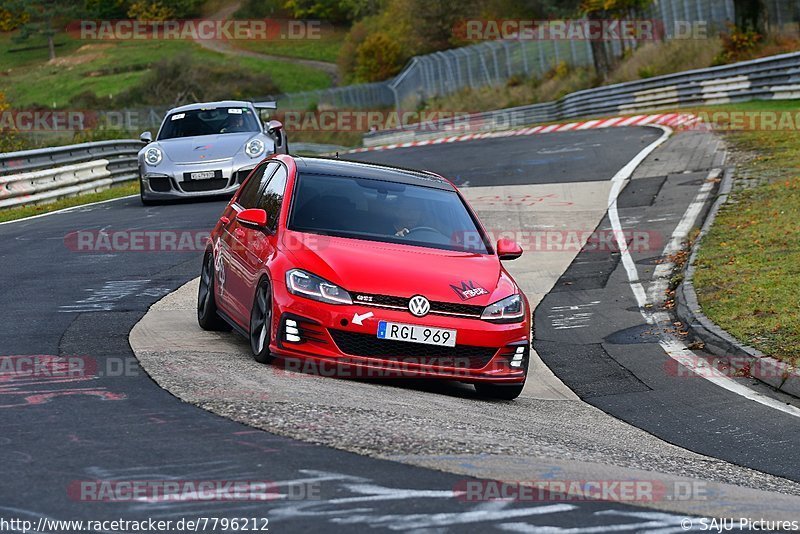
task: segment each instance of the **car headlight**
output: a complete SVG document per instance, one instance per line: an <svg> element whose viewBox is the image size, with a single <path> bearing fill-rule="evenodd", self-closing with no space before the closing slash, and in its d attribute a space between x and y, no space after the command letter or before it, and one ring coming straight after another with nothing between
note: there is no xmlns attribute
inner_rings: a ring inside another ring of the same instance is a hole
<svg viewBox="0 0 800 534"><path fill-rule="evenodd" d="M252 139L246 143L245 147L245 151L247 155L253 158L257 157L264 153L265 147L264 142L257 138L256 139Z"/></svg>
<svg viewBox="0 0 800 534"><path fill-rule="evenodd" d="M286 273L286 282L288 291L293 294L328 303L335 304L352 304L352 299L348 292L336 285L329 282L322 278L299 269L292 269Z"/></svg>
<svg viewBox="0 0 800 534"><path fill-rule="evenodd" d="M150 147L145 152L144 159L149 165L154 166L158 165L163 159L163 152L159 148L155 147Z"/></svg>
<svg viewBox="0 0 800 534"><path fill-rule="evenodd" d="M481 319L489 321L500 322L519 322L523 320L525 312L523 300L520 294L515 294L487 306L481 314Z"/></svg>

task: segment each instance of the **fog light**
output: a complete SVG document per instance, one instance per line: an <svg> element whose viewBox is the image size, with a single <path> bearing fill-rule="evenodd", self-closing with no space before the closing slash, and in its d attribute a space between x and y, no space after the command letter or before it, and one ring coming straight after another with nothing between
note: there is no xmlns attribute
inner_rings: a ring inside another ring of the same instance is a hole
<svg viewBox="0 0 800 534"><path fill-rule="evenodd" d="M510 366L518 368L522 366L525 349L525 347L521 346L516 348L516 350L510 362Z"/></svg>
<svg viewBox="0 0 800 534"><path fill-rule="evenodd" d="M296 321L292 319L285 319L284 324L284 340L288 342L298 343L301 342L300 332Z"/></svg>

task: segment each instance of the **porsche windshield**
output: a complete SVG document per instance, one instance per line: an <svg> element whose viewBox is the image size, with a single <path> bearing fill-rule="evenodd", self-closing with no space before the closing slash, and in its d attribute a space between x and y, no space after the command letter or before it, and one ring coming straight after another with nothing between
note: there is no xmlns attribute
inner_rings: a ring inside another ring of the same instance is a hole
<svg viewBox="0 0 800 534"><path fill-rule="evenodd" d="M289 226L290 230L327 235L484 254L488 253L485 238L456 191L370 179L302 173L297 178Z"/></svg>
<svg viewBox="0 0 800 534"><path fill-rule="evenodd" d="M259 131L259 124L252 109L239 107L229 108L202 109L185 111L169 115L164 122L158 136L158 140L186 137L230 133L253 132Z"/></svg>

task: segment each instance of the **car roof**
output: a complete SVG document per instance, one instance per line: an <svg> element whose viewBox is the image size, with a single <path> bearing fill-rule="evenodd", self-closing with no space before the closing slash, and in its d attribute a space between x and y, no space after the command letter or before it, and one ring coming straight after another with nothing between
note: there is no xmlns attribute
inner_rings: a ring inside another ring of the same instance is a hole
<svg viewBox="0 0 800 534"><path fill-rule="evenodd" d="M306 174L321 174L344 177L373 179L410 185L414 185L452 191L456 188L449 181L434 173L381 164L332 158L314 157L294 157L299 172Z"/></svg>
<svg viewBox="0 0 800 534"><path fill-rule="evenodd" d="M227 107L235 108L248 107L252 108L253 106L251 102L245 101L228 100L224 101L220 101L199 103L195 103L177 107L168 111L168 114L201 109L209 109Z"/></svg>

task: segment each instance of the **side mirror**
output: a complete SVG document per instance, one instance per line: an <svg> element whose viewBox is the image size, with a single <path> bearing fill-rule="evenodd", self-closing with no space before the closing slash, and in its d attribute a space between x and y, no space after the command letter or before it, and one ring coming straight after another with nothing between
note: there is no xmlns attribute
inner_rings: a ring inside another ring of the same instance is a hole
<svg viewBox="0 0 800 534"><path fill-rule="evenodd" d="M520 245L513 240L504 238L497 241L496 250L500 260L511 260L519 258L522 254L523 250Z"/></svg>
<svg viewBox="0 0 800 534"><path fill-rule="evenodd" d="M267 223L267 214L265 210L256 208L246 209L238 213L237 220L244 225L250 227L263 230L266 229Z"/></svg>
<svg viewBox="0 0 800 534"><path fill-rule="evenodd" d="M283 123L277 120L270 120L265 127L265 132L268 134L272 134L278 131L283 129Z"/></svg>
<svg viewBox="0 0 800 534"><path fill-rule="evenodd" d="M150 131L146 131L142 133L141 132L139 139L144 143L148 143L152 142L152 135Z"/></svg>

